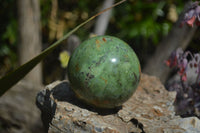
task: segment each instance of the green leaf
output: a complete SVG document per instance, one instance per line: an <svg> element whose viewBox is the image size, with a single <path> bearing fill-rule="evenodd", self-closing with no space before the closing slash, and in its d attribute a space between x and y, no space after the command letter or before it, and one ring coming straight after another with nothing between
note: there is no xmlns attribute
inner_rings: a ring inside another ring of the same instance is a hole
<svg viewBox="0 0 200 133"><path fill-rule="evenodd" d="M29 72L42 60L50 53L59 45L60 45L63 40L64 40L76 31L81 27L87 23L92 20L96 17L103 13L120 4L126 1L127 0L123 0L119 2L106 9L98 13L87 20L76 27L71 31L64 36L49 47L40 54L29 61L18 68L14 71L10 73L9 73L5 76L0 79L0 96L1 96L14 85L19 81Z"/></svg>

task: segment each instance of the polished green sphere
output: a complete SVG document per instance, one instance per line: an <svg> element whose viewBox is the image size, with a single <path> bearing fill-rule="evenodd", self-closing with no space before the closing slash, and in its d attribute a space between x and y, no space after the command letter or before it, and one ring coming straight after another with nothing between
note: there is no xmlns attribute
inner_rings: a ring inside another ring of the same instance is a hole
<svg viewBox="0 0 200 133"><path fill-rule="evenodd" d="M69 79L72 89L79 98L89 104L97 107L104 108L113 108L121 105L130 98L135 91L137 87L140 80L140 64L138 59L135 53L129 45L123 41L115 37L109 36L98 36L89 39L85 41L77 48L75 50L71 56L69 61L68 68L68 75Z"/></svg>

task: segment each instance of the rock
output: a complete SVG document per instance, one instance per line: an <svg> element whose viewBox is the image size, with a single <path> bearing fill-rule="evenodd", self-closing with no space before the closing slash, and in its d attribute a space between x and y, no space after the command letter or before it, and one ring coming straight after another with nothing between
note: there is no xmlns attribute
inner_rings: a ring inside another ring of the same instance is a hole
<svg viewBox="0 0 200 133"><path fill-rule="evenodd" d="M200 131L200 120L196 117L189 117L187 118L183 118L185 119L180 118L172 120L171 121L172 123L176 123L182 128L185 130L185 133L199 133Z"/></svg>
<svg viewBox="0 0 200 133"><path fill-rule="evenodd" d="M1 97L0 98L0 133L31 133L35 132L40 133L44 132L44 130L42 126L41 118L40 117L40 113L39 109L35 106L35 95L36 97L38 91L43 87L37 85L37 86L27 82L27 81L22 80L16 85L7 92Z"/></svg>
<svg viewBox="0 0 200 133"><path fill-rule="evenodd" d="M157 78L143 74L142 74L140 83L138 88L132 97L119 108L111 109L97 109L83 103L77 99L74 94L71 90L68 81L57 81L49 85L43 90L38 93L36 100L37 105L40 109L42 113L42 117L43 123L46 128L46 132L53 133L61 132L72 133L77 132L86 133L90 132L99 133L108 133L112 132L119 133L128 133L132 132L137 133L189 133L200 132L200 120L195 117L187 118L183 118L175 115L173 103L176 96L176 92L168 92Z"/></svg>

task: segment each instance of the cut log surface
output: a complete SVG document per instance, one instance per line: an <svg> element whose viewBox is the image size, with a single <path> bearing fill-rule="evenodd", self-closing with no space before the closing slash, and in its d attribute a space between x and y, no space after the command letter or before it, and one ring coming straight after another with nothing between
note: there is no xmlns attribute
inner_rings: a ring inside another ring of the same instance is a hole
<svg viewBox="0 0 200 133"><path fill-rule="evenodd" d="M173 103L176 96L176 92L168 92L161 83L158 78L142 74L140 83L137 90L131 98L120 107L115 109L99 109L86 105L77 99L74 94L71 90L68 81L57 81L49 85L43 90L38 93L36 100L37 105L40 109L42 113L42 117L43 123L46 128L46 132L53 133L79 133L77 132L86 133L142 133L195 133L200 132L200 121L197 117L183 118L175 115Z"/></svg>

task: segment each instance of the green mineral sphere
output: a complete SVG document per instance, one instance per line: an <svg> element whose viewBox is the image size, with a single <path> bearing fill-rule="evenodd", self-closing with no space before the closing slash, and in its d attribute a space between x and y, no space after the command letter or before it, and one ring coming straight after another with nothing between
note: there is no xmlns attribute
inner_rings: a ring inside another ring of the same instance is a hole
<svg viewBox="0 0 200 133"><path fill-rule="evenodd" d="M69 79L72 89L78 97L80 99L91 105L98 107L105 108L113 108L121 105L130 98L135 91L138 85L140 78L140 64L138 59L135 53L129 45L123 41L115 37L109 36L98 36L89 39L85 41L77 48L75 50L71 56L69 61L68 68L68 75Z"/></svg>

